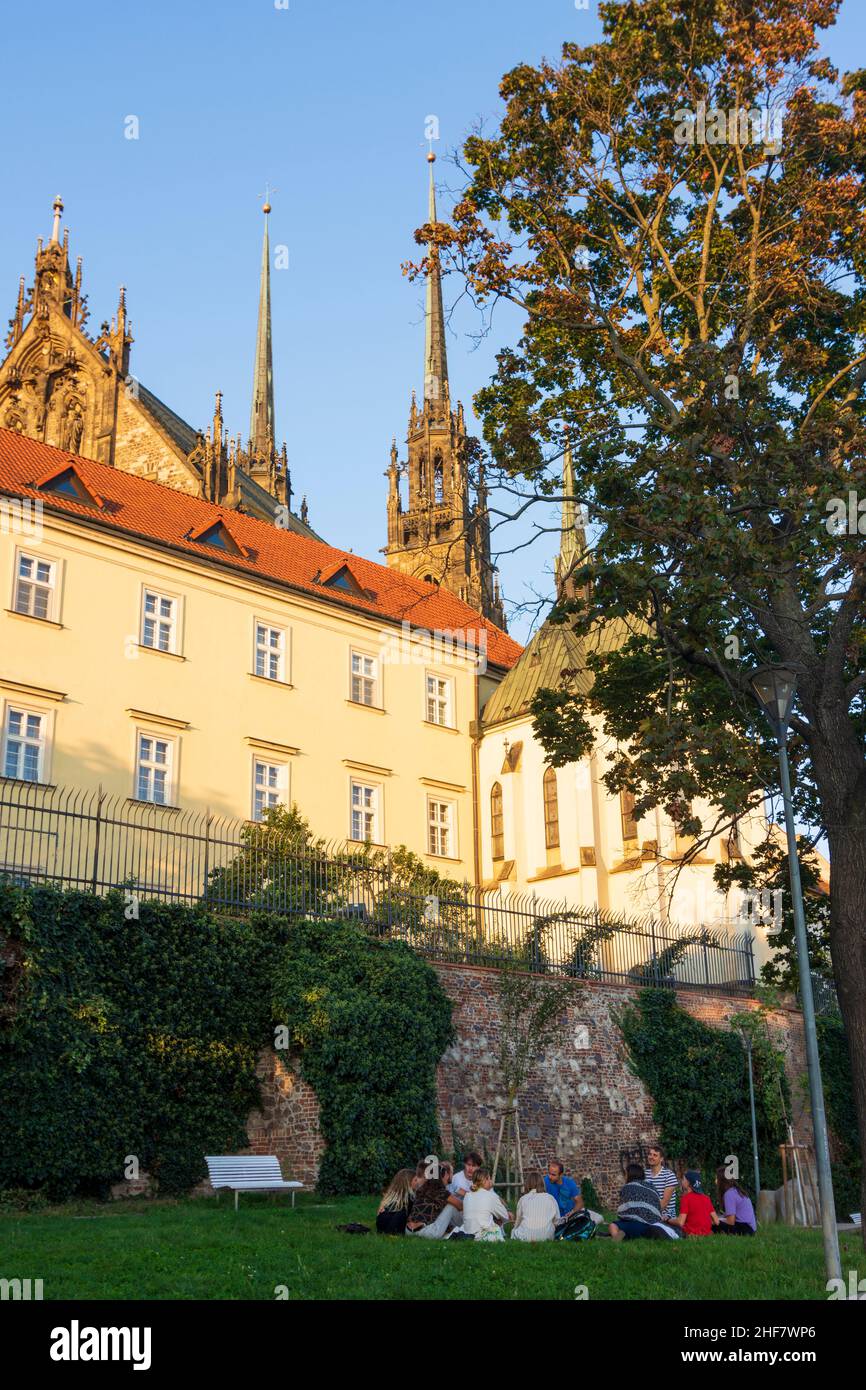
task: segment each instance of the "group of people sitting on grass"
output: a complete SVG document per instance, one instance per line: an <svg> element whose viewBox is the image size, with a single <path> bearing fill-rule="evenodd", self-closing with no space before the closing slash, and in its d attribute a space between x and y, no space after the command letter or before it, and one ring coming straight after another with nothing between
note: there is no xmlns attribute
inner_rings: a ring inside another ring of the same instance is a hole
<svg viewBox="0 0 866 1390"><path fill-rule="evenodd" d="M721 1166L716 1169L716 1184L720 1206L718 1212L711 1199L702 1189L701 1173L695 1169L685 1169L681 1183L675 1173L666 1163L660 1145L653 1145L648 1151L646 1167L637 1163L628 1164L615 1219L609 1223L609 1233L615 1241L639 1238L677 1239L682 1236L735 1235L754 1235L757 1227L753 1204L745 1188ZM677 1191L681 1194L677 1211Z"/></svg>
<svg viewBox="0 0 866 1390"><path fill-rule="evenodd" d="M546 1175L535 1168L526 1173L523 1193L513 1215L494 1189L492 1174L478 1152L466 1153L462 1169L456 1172L450 1161L427 1157L412 1168L401 1169L387 1186L377 1211L376 1228L381 1234L417 1236L430 1239L465 1238L486 1241L503 1241L505 1225L511 1225L511 1239L530 1242L567 1238L579 1227L600 1226L604 1219L599 1213L586 1211L580 1185L567 1174L560 1159L550 1161ZM638 1238L675 1239L714 1234L753 1235L757 1226L752 1203L745 1189L720 1166L716 1174L720 1211L702 1190L700 1172L688 1168L681 1182L665 1161L661 1147L655 1144L648 1150L647 1165L629 1164L615 1217L609 1224L608 1233L616 1242Z"/></svg>

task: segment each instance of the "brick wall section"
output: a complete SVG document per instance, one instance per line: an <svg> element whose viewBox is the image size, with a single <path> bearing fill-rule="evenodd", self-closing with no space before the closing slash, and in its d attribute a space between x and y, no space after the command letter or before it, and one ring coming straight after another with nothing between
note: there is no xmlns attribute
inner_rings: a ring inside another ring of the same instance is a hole
<svg viewBox="0 0 866 1390"><path fill-rule="evenodd" d="M625 1046L613 1016L615 1009L638 992L632 987L587 982L567 1017L558 1044L537 1059L519 1100L525 1164L559 1156L574 1175L590 1174L603 1201L611 1202L620 1184L620 1151L655 1137L651 1098L642 1083L629 1071ZM497 1061L499 1020L495 970L446 965L434 967L454 1007L455 1041L438 1068L438 1112L444 1150L460 1145L494 1150L504 1096ZM250 1152L278 1154L285 1176L314 1185L325 1147L318 1129L318 1103L312 1089L293 1071L268 1053L260 1061L264 1107L249 1118ZM801 1017L794 1009L783 1009L772 1017L770 1027L786 1048L788 1074L797 1107L798 1080L806 1071ZM726 1028L726 1015L744 1008L744 1000L683 990L679 1004L700 1021ZM812 1143L808 1117L798 1112L794 1125L799 1142Z"/></svg>
<svg viewBox="0 0 866 1390"><path fill-rule="evenodd" d="M262 1083L262 1109L251 1114L248 1122L249 1152L256 1154L276 1154L281 1160L284 1177L301 1181L307 1186L314 1187L325 1146L319 1128L319 1102L312 1088L291 1065L286 1065L281 1058L269 1051L260 1056L257 1072Z"/></svg>

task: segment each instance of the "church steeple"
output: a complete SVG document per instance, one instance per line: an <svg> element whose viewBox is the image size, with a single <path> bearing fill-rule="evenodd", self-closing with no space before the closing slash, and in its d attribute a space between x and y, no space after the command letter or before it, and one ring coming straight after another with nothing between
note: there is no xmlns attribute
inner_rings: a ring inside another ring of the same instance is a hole
<svg viewBox="0 0 866 1390"><path fill-rule="evenodd" d="M429 265L426 283L424 400L425 404L446 401L448 396L448 376L440 263L438 249L428 243L428 259ZM428 220L431 226L435 226L437 219L433 165L435 161L435 155L432 151L428 155L429 175Z"/></svg>
<svg viewBox="0 0 866 1390"><path fill-rule="evenodd" d="M273 449L275 437L270 292L270 261L268 219L271 209L270 203L266 200L262 210L265 216L260 281L258 317L250 424L250 453L255 458L266 459Z"/></svg>
<svg viewBox="0 0 866 1390"><path fill-rule="evenodd" d="M576 496L576 487L570 439L567 435L563 457L561 532L559 552L554 567L555 579L558 598L573 598L578 591L574 579L574 574L586 552L587 544L583 521L583 513Z"/></svg>
<svg viewBox="0 0 866 1390"><path fill-rule="evenodd" d="M388 470L388 541L385 552L390 567L446 588L504 628L504 614L490 554L490 526L482 467L473 481L470 464L481 453L477 442L468 438L462 406L451 409L445 340L441 274L437 247L429 242L426 287L424 385L420 409L413 390L409 418L407 462L400 463L396 442L392 446ZM428 217L431 228L437 221L433 169L434 155L430 154ZM401 490L401 479L407 479L405 508Z"/></svg>

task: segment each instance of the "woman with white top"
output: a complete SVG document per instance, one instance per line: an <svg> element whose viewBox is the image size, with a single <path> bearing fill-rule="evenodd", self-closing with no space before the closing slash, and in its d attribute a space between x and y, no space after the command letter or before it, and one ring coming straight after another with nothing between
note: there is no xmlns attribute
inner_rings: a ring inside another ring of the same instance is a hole
<svg viewBox="0 0 866 1390"><path fill-rule="evenodd" d="M492 1241L503 1241L502 1223L514 1219L493 1189L493 1182L489 1170L479 1167L474 1175L471 1190L465 1194L463 1201L463 1218L462 1229L464 1234L474 1236L475 1240Z"/></svg>
<svg viewBox="0 0 866 1390"><path fill-rule="evenodd" d="M543 1174L538 1170L529 1170L526 1175L524 1192L517 1205L515 1222L511 1234L512 1239L529 1242L553 1241L555 1224L560 1216L559 1206L555 1198L546 1191Z"/></svg>

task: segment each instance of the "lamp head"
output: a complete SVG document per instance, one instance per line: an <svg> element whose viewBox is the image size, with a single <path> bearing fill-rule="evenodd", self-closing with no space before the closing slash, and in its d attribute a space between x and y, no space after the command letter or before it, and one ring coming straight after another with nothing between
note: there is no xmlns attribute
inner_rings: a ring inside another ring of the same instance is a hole
<svg viewBox="0 0 866 1390"><path fill-rule="evenodd" d="M757 669L751 676L750 681L754 694L775 732L784 734L790 722L797 682L796 674L788 668L781 666L766 666Z"/></svg>

